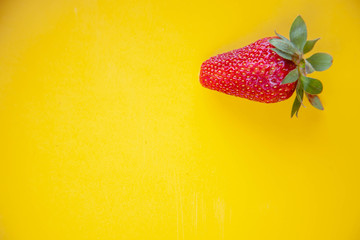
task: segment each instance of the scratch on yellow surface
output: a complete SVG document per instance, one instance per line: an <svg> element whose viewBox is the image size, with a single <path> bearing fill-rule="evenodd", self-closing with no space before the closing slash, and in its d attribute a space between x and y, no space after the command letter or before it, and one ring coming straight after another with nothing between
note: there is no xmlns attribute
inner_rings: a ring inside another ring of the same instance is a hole
<svg viewBox="0 0 360 240"><path fill-rule="evenodd" d="M360 115L358 111L358 65L360 29L360 6L357 0L304 0L244 1L227 0L223 1L75 0L0 0L0 240L55 240L60 239L89 240L182 239L311 240L360 240L360 195L358 188L360 183L358 143ZM329 52L335 59L330 71L312 74L324 82L324 91L321 95L325 108L323 112L309 107L301 110L299 119L290 119L291 101L268 105L228 96L202 88L198 81L199 68L202 62L212 55L246 45L260 38L273 35L274 30L286 35L292 21L300 13L307 23L310 39L321 37L314 49L319 52Z"/></svg>
<svg viewBox="0 0 360 240"><path fill-rule="evenodd" d="M184 227L184 215L182 194L181 191L182 191L180 185L179 178L174 169L175 185L176 197L177 203L176 201L177 209L177 236L179 240L181 235L182 240L183 239L185 238Z"/></svg>
<svg viewBox="0 0 360 240"><path fill-rule="evenodd" d="M218 221L219 227L220 239L224 239L225 225L225 217L226 213L225 212L226 210L225 201L219 198L215 200L214 199L214 204L215 214Z"/></svg>
<svg viewBox="0 0 360 240"><path fill-rule="evenodd" d="M194 192L194 199L195 197L194 201L195 211L194 217L195 215L194 220L194 228L195 234L197 234L198 218L198 193L196 192Z"/></svg>

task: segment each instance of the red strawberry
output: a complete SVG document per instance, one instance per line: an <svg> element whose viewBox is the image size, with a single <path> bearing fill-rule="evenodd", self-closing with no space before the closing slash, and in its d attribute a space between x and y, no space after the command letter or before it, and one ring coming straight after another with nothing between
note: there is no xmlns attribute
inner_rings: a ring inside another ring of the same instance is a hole
<svg viewBox="0 0 360 240"><path fill-rule="evenodd" d="M300 106L302 105L304 92L311 104L318 109L323 110L318 94L322 91L322 85L319 80L307 77L306 75L315 71L323 71L329 68L332 63L332 57L324 53L318 53L305 60L304 55L313 48L318 39L306 41L307 31L306 26L302 18L299 15L292 24L290 32L290 40L276 33L277 37L270 37L261 39L245 47L212 57L202 64L200 74L200 82L204 87L231 95L237 96L264 103L274 103L288 99L296 89L296 96L292 109L291 116L298 113Z"/></svg>
<svg viewBox="0 0 360 240"><path fill-rule="evenodd" d="M267 103L279 102L288 98L292 95L296 87L296 82L280 86L281 82L290 71L297 67L294 63L281 57L270 49L274 47L267 41L272 38L263 38L245 47L225 53L212 57L203 63L201 67L200 78L200 82L204 87L222 92L228 94L245 98L256 101Z"/></svg>

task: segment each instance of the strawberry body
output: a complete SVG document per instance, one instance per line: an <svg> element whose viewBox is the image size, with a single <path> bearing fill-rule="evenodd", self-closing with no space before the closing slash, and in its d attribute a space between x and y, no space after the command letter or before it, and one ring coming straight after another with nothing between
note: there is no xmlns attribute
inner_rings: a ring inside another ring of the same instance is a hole
<svg viewBox="0 0 360 240"><path fill-rule="evenodd" d="M238 49L212 57L204 62L201 67L200 76L200 82L204 87L231 95L246 98L250 100L266 103L274 103L288 99L293 93L296 87L297 82L281 85L281 82L290 71L296 68L296 65L291 61L283 58L270 49L274 48L269 42L269 40L277 37L270 37L261 39L245 47Z"/></svg>

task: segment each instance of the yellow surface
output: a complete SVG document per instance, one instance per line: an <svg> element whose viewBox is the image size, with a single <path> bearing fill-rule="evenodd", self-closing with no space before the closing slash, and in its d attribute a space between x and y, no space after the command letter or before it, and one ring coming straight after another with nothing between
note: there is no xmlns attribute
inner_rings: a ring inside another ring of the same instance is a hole
<svg viewBox="0 0 360 240"><path fill-rule="evenodd" d="M357 0L300 1L204 1L183 0L179 1L43 0L4 0L0 5L0 239L10 240L75 239L171 239L322 240L360 240L359 108L360 5ZM328 52L334 56L334 65L327 72L312 74L324 82L324 92L321 96L326 109L323 113L310 107L301 109L299 119L289 119L292 100L276 104L267 105L229 96L202 88L197 80L201 62L214 54L244 46L262 37L272 36L274 28L285 35L297 14L302 15L307 23L311 38L322 37L315 50Z"/></svg>

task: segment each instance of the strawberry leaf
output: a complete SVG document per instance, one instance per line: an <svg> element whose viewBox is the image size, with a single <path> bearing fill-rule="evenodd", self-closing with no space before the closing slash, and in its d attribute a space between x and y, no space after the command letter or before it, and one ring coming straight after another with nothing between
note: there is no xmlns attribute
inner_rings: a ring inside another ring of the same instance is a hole
<svg viewBox="0 0 360 240"><path fill-rule="evenodd" d="M281 84L293 83L293 82L297 81L297 80L299 77L299 73L297 68L293 69L295 70L290 71L282 81Z"/></svg>
<svg viewBox="0 0 360 240"><path fill-rule="evenodd" d="M297 115L297 114L300 108L301 104L297 97L296 96L293 104L291 113L291 117L293 117L293 116L296 112L296 117Z"/></svg>
<svg viewBox="0 0 360 240"><path fill-rule="evenodd" d="M326 53L316 53L306 60L313 66L313 68L317 71L324 71L331 67L333 61L332 56Z"/></svg>
<svg viewBox="0 0 360 240"><path fill-rule="evenodd" d="M315 44L320 38L316 38L318 39L310 40L306 41L303 51L303 54L305 54L311 51L313 48Z"/></svg>
<svg viewBox="0 0 360 240"><path fill-rule="evenodd" d="M294 45L290 42L285 41L280 39L276 39L270 39L269 42L271 44L275 47L281 51L286 53L292 56L295 54L299 54L299 52Z"/></svg>
<svg viewBox="0 0 360 240"><path fill-rule="evenodd" d="M322 83L318 80L316 79L303 76L300 76L301 82L305 91L306 92L312 94L317 94L321 93L323 88Z"/></svg>
<svg viewBox="0 0 360 240"><path fill-rule="evenodd" d="M283 36L279 34L275 31L275 34L280 38L285 41L290 42L290 40Z"/></svg>
<svg viewBox="0 0 360 240"><path fill-rule="evenodd" d="M320 110L324 110L324 108L321 102L319 97L316 95L314 95L306 93L306 95L308 99L311 104L311 105Z"/></svg>
<svg viewBox="0 0 360 240"><path fill-rule="evenodd" d="M304 90L301 86L300 84L300 86L296 88L296 96L298 99L300 103L301 105L303 101L304 91Z"/></svg>
<svg viewBox="0 0 360 240"><path fill-rule="evenodd" d="M307 74L313 73L315 70L311 64L306 60L305 61L305 70Z"/></svg>
<svg viewBox="0 0 360 240"><path fill-rule="evenodd" d="M274 31L277 36L283 40L287 40L290 41L288 39L280 34L279 34L275 31Z"/></svg>
<svg viewBox="0 0 360 240"><path fill-rule="evenodd" d="M306 43L307 35L307 30L306 25L304 21L300 15L294 20L294 21L291 27L290 32L290 41L302 52Z"/></svg>
<svg viewBox="0 0 360 240"><path fill-rule="evenodd" d="M277 54L283 58L287 59L288 60L292 60L292 56L289 54L281 51L275 48L272 48L273 51L277 53Z"/></svg>

